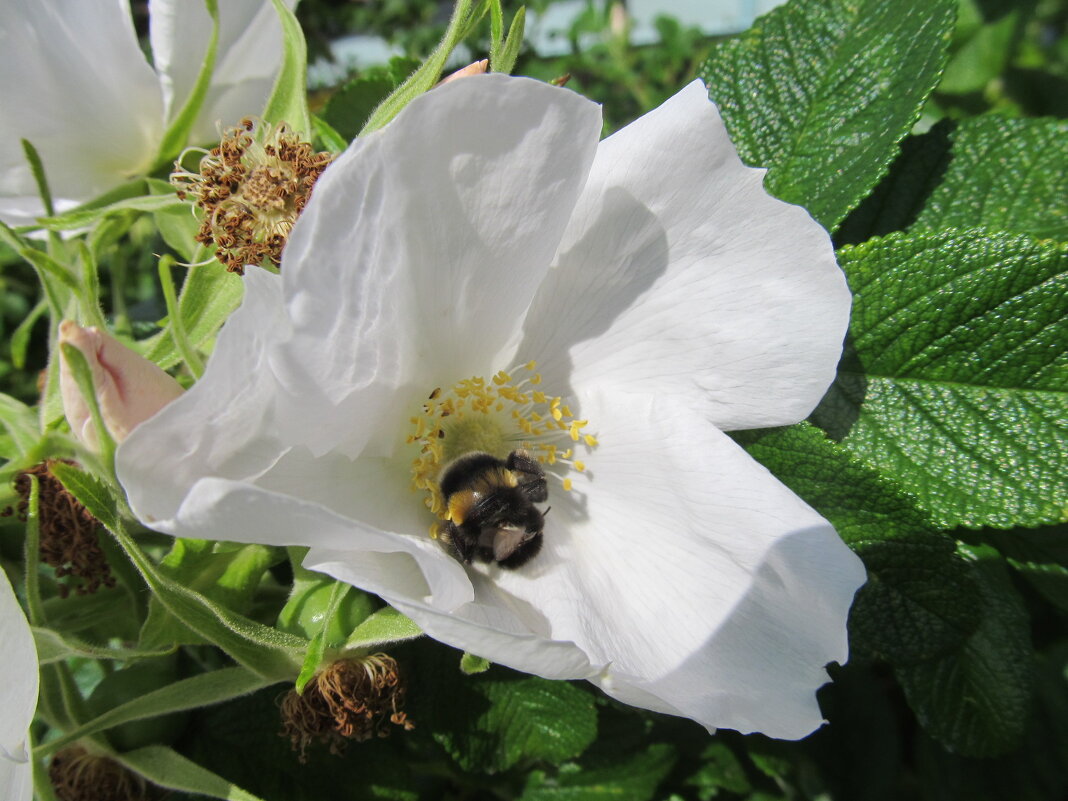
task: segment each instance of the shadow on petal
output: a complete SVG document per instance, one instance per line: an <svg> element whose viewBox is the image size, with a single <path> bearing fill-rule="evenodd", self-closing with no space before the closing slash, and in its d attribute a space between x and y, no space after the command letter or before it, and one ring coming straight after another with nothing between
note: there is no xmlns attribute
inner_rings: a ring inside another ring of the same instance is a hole
<svg viewBox="0 0 1068 801"><path fill-rule="evenodd" d="M824 667L831 662L845 662L848 655L846 620L853 597L865 579L864 567L829 526L804 528L778 540L754 573L750 588L706 643L670 673L652 679L624 673L617 662L596 682L610 695L626 703L694 719L710 728L733 728L743 733L760 732L781 739L801 739L824 722L816 700L816 690L830 680Z"/></svg>

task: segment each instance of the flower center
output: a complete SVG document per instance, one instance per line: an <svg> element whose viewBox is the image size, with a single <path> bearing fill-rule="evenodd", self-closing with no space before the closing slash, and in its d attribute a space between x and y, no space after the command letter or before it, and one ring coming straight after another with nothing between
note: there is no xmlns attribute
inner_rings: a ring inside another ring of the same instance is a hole
<svg viewBox="0 0 1068 801"><path fill-rule="evenodd" d="M542 377L536 371L536 362L532 361L508 371L500 371L488 380L480 376L465 379L446 389L434 388L418 414L410 419L412 430L406 442L420 446L412 464L412 488L426 493L424 504L441 520L448 519L450 513L440 487L441 474L444 467L458 458L474 452L484 452L503 461L514 451L525 451L542 466L548 477L555 477L566 492L572 489L571 471L585 472L585 463L575 458L577 447L584 446L587 451L597 445L596 437L583 431L589 421L576 419L561 397L550 395L541 389Z"/></svg>

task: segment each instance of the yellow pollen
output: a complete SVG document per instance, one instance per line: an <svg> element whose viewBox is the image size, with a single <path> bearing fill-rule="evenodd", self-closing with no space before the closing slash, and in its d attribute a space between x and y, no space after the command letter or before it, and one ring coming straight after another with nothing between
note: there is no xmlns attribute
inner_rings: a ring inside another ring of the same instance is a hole
<svg viewBox="0 0 1068 801"><path fill-rule="evenodd" d="M585 461L572 461L573 447L561 448L565 443L582 439L588 448L597 442L591 435L580 436L580 430L589 424L587 420L575 420L562 398L539 391L524 391L525 385L541 383L541 376L533 372L537 362L531 361L510 370L501 370L487 380L479 375L464 379L449 387L435 388L419 406L419 413L408 418L411 426L405 441L417 449L412 460L412 489L425 493L424 504L442 522L451 514L443 501L438 483L443 466L460 456L475 451L487 452L503 460L514 450L526 450L543 465L554 468L545 472L548 478L558 480L565 491L571 491L573 483L568 471L585 472ZM430 537L438 538L440 530L436 522L431 528Z"/></svg>

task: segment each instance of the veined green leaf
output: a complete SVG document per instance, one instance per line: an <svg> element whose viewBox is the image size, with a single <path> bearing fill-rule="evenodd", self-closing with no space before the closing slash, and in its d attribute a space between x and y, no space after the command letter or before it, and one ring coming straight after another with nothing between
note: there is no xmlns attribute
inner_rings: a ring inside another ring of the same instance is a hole
<svg viewBox="0 0 1068 801"><path fill-rule="evenodd" d="M1033 686L1033 655L1030 642L1028 615L1000 560L992 549L981 550L972 566L982 594L983 612L978 628L959 652L942 658L897 669L896 674L914 711L924 728L951 751L965 756L991 757L1016 748L1023 734L1028 717Z"/></svg>
<svg viewBox="0 0 1068 801"><path fill-rule="evenodd" d="M934 230L952 227L981 227L1068 242L1068 120L1012 119L990 115L963 120L952 134L951 158L944 179L935 189L912 230Z"/></svg>
<svg viewBox="0 0 1068 801"><path fill-rule="evenodd" d="M266 122L274 124L285 123L288 128L306 141L311 141L312 127L308 108L306 87L307 59L306 44L301 26L292 11L280 0L271 0L279 17L283 34L283 54L282 65L262 116Z"/></svg>
<svg viewBox="0 0 1068 801"><path fill-rule="evenodd" d="M191 761L169 748L162 746L149 746L138 750L115 755L116 760L153 783L163 788L196 794L226 801L263 801L257 797Z"/></svg>
<svg viewBox="0 0 1068 801"><path fill-rule="evenodd" d="M1068 292L1068 245L976 229L891 236L841 251L840 260L855 294L851 327L852 355L846 354L836 382L813 417L848 449L913 494L939 527L1036 525L1063 521L1068 515L1068 375L1066 296Z"/></svg>
<svg viewBox="0 0 1068 801"><path fill-rule="evenodd" d="M35 751L35 757L51 754L84 737L133 721L156 717L175 712L213 705L257 690L274 682L241 667L230 667L204 673L163 686L114 708L55 739L41 745Z"/></svg>
<svg viewBox="0 0 1068 801"><path fill-rule="evenodd" d="M830 231L871 191L896 154L898 141L910 130L944 66L956 8L954 0L796 0L759 19L749 31L716 47L700 73L724 116L732 139L746 164L769 168L766 187L783 200L805 206Z"/></svg>

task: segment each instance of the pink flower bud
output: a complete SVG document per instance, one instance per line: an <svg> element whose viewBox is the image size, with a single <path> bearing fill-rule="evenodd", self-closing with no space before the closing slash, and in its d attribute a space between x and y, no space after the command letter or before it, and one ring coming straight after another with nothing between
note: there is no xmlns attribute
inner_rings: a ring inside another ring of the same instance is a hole
<svg viewBox="0 0 1068 801"><path fill-rule="evenodd" d="M105 425L115 440L119 443L139 424L153 415L168 403L182 394L183 390L176 380L156 365L121 343L109 334L94 327L83 328L71 320L64 320L59 327L59 343L72 345L84 355L91 370L97 399ZM88 405L81 393L67 360L61 357L60 384L65 415L76 438L95 450L99 445Z"/></svg>
<svg viewBox="0 0 1068 801"><path fill-rule="evenodd" d="M487 73L489 63L487 59L482 59L466 66L450 74L440 81L436 86L440 86L460 78Z"/></svg>

